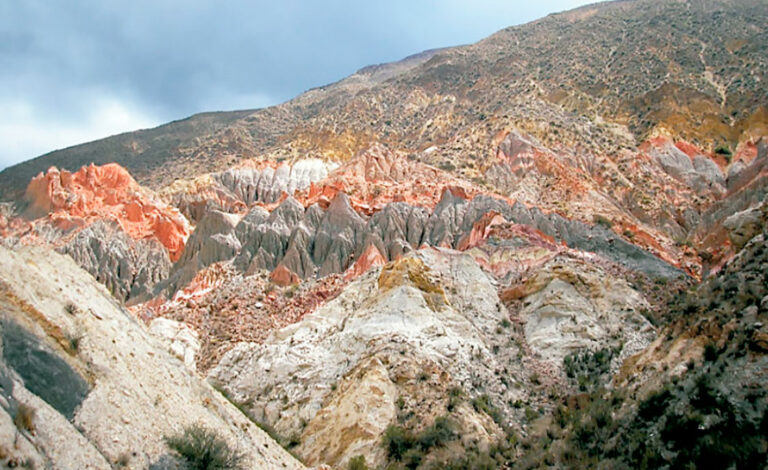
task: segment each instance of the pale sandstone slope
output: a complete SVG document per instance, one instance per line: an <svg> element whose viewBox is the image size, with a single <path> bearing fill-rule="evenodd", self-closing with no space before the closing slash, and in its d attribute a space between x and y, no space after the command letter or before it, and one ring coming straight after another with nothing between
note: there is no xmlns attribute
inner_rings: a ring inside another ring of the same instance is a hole
<svg viewBox="0 0 768 470"><path fill-rule="evenodd" d="M0 415L0 445L12 454L37 463L39 468L76 469L108 469L123 454L130 456L128 467L137 469L156 468L171 457L162 437L177 433L188 425L199 423L213 430L246 455L246 468L304 468L300 464L208 384L188 371L182 362L171 354L120 306L105 289L68 257L37 247L28 247L11 250L0 247L0 301L3 330L3 359L0 363L3 397ZM26 430L18 440L9 415L14 413L19 402L37 409L33 420L34 436Z"/></svg>

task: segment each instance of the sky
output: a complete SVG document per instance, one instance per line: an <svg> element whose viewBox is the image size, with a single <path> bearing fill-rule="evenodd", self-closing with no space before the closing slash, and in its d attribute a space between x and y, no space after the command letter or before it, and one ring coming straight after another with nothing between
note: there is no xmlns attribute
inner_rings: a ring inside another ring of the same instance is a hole
<svg viewBox="0 0 768 470"><path fill-rule="evenodd" d="M356 0L221 0L140 0L118 1L88 0L4 0L0 2L0 169L57 149L128 131L152 127L199 112L259 108L281 103L310 88L337 81L367 65L393 61L427 49L473 43L505 27L525 23L554 12L566 10L592 2L576 0L390 0L376 3Z"/></svg>

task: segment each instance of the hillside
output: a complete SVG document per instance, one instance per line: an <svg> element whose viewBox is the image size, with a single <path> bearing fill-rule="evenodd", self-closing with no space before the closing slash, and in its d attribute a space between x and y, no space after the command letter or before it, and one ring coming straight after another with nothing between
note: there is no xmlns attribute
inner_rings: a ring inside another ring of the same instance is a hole
<svg viewBox="0 0 768 470"><path fill-rule="evenodd" d="M496 130L515 124L546 143L587 152L612 153L623 147L633 148L650 136L665 135L691 141L710 151L723 147L735 151L740 143L766 132L766 75L768 71L765 4L762 0L724 1L710 0L677 2L639 0L599 4L547 17L529 24L505 29L471 46L432 51L388 65L366 68L338 83L310 91L282 105L262 110L200 115L149 131L123 135L55 152L0 172L1 198L17 196L31 177L50 166L74 170L89 162L116 162L127 168L141 183L157 189L179 178L228 167L240 159L267 155L290 158L315 154L342 160L374 140L414 153L435 145L441 150L432 156L431 163L465 161L472 154L483 161L493 150L489 144Z"/></svg>
<svg viewBox="0 0 768 470"><path fill-rule="evenodd" d="M193 420L204 421L228 442L240 443L253 461L299 466L278 447L285 447L306 465L332 469L599 468L762 468L768 466L767 355L768 91L768 4L763 0L633 0L595 4L502 30L475 44L423 52L397 62L366 67L338 82L314 89L278 106L258 110L208 114L51 153L0 172L0 247L3 302L14 325L2 324L4 347L19 321L82 375L89 387L73 391L73 416L44 415L70 431L71 423L86 426L87 448L110 462L128 447L111 444L91 426L93 405L119 420L122 413L99 399L124 373L142 380L149 365L173 378L164 391L192 397L179 411L147 394L130 398L129 409L170 416L156 432L124 419L114 432L137 430L146 458L127 465L134 469L163 456L162 436ZM116 368L100 363L116 328L139 340L113 342ZM20 371L13 382L33 402L37 393ZM75 352L66 331L81 327L84 348ZM43 440L29 458L45 460L49 442ZM87 315L103 308L110 321Z"/></svg>

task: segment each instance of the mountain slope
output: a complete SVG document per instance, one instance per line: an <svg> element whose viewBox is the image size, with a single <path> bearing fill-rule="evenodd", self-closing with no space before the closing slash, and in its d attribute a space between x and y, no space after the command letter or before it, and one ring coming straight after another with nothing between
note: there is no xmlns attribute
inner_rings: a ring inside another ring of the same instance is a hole
<svg viewBox="0 0 768 470"><path fill-rule="evenodd" d="M3 199L19 195L23 182L52 165L72 170L89 161L115 161L129 169L139 182L157 188L177 178L226 167L239 159L265 154L283 157L317 154L330 158L346 158L375 139L412 153L438 144L442 161L464 160L472 154L483 160L491 150L487 144L496 130L516 123L548 145L575 147L595 152L614 152L623 146L633 147L649 136L662 135L694 141L711 151L723 145L734 152L739 143L766 131L766 90L768 17L763 0L729 2L718 0L663 1L638 0L599 4L548 17L525 25L506 29L474 45L431 51L397 63L364 69L341 82L310 91L282 105L253 112L222 113L198 116L136 136L125 135L53 153L0 172Z"/></svg>
<svg viewBox="0 0 768 470"><path fill-rule="evenodd" d="M155 337L127 313L105 289L67 257L34 246L13 250L0 247L3 262L0 268L0 337L2 341L0 372L3 399L0 411L0 445L4 452L1 458L29 462L27 468L95 469L126 468L176 468L164 438L177 433L187 426L198 423L214 431L242 453L247 468L304 468L213 388L197 377ZM21 405L29 409L25 422L16 421Z"/></svg>
<svg viewBox="0 0 768 470"><path fill-rule="evenodd" d="M213 134L252 112L253 111L236 111L223 113L202 113L152 129L134 131L55 151L10 167L0 172L0 200L20 199L30 178L52 166L73 171L91 163L101 164L115 162L134 171L134 174L146 175L160 168L168 161L178 158L183 155L183 149L195 146L198 140Z"/></svg>
<svg viewBox="0 0 768 470"><path fill-rule="evenodd" d="M53 169L26 182L15 180L2 190L24 196L0 205L1 256L10 260L0 271L20 291L40 284L44 300L59 286L50 268L33 270L31 266L65 263L58 254L36 263L34 245L47 245L69 256L130 307L132 336L144 322L193 373L203 374L236 405L308 464L357 469L363 461L375 468L555 468L764 467L766 463L766 264L765 233L768 199L768 134L765 111L766 1L636 0L592 5L501 31L473 45L430 51L394 63L367 67L339 82L309 91L284 104L258 111L190 118L174 138L175 124L135 134L149 149L129 158L116 149L132 135L120 136L42 157L35 164L85 162L96 148L101 162L115 157L122 164L88 165L75 172ZM53 300L52 318L66 326L102 324L85 316L68 317ZM115 359L129 376L141 368L119 341ZM90 302L90 289L60 294ZM67 399L79 402L82 392L76 387ZM111 460L113 446L98 447ZM122 375L103 372L108 383ZM77 276L69 261L65 276Z"/></svg>

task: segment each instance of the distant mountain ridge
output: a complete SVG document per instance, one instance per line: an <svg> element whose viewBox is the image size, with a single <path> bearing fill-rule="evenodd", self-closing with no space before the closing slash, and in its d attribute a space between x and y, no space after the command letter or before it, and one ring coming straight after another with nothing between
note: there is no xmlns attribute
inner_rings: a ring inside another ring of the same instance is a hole
<svg viewBox="0 0 768 470"><path fill-rule="evenodd" d="M710 150L726 147L732 151L743 141L765 132L768 121L766 77L768 70L768 10L763 0L728 2L720 0L661 1L634 0L586 6L501 31L473 45L427 51L390 64L367 67L336 83L309 91L284 104L260 110L201 114L154 129L125 134L53 152L0 172L0 199L17 199L30 177L52 165L73 170L89 162L116 162L127 168L141 183L158 189L177 178L225 168L244 158L265 157L293 158L312 154L334 159L347 158L377 139L394 148L415 152L436 145L446 161L454 157L459 146L462 154L488 155L488 142L465 142L461 134L478 134L490 123L497 129L523 120L556 123L560 128L556 140L549 127L531 130L537 137L571 146L575 143L591 151L608 152L635 145L650 136L661 135L693 141ZM574 121L586 118L594 135L586 135Z"/></svg>

